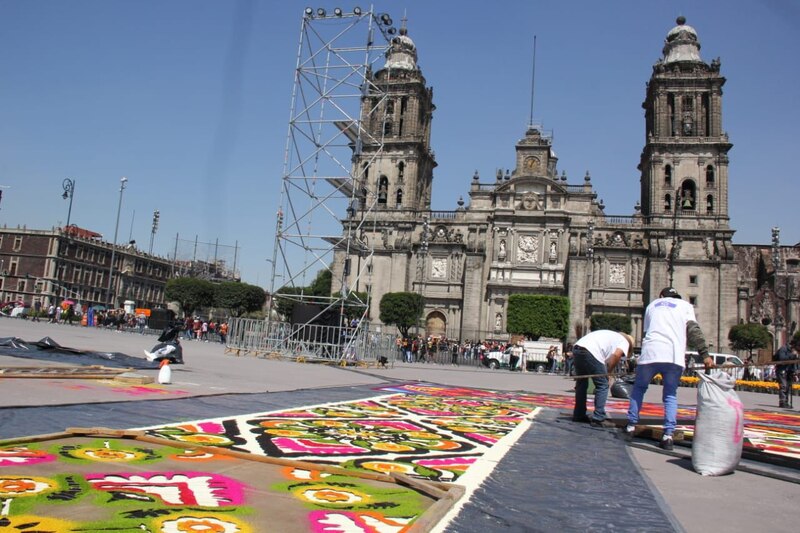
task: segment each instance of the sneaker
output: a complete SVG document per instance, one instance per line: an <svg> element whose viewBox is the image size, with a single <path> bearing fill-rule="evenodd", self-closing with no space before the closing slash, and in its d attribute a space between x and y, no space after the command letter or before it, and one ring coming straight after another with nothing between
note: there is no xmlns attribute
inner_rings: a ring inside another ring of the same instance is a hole
<svg viewBox="0 0 800 533"><path fill-rule="evenodd" d="M598 420L592 419L590 423L591 427L604 428L614 428L617 426L610 420L605 419L603 420Z"/></svg>
<svg viewBox="0 0 800 533"><path fill-rule="evenodd" d="M624 440L629 442L633 440L635 430L635 426L629 424L625 427L621 429L621 433Z"/></svg>
<svg viewBox="0 0 800 533"><path fill-rule="evenodd" d="M673 441L673 437L669 435L663 437L658 446L662 449L669 451L673 450L674 445Z"/></svg>

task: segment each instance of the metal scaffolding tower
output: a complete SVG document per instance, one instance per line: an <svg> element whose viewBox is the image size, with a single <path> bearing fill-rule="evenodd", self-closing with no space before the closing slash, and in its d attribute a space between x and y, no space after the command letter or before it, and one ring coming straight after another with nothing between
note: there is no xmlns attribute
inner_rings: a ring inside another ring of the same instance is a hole
<svg viewBox="0 0 800 533"><path fill-rule="evenodd" d="M341 326L346 305L353 305L359 276L367 277L373 248L360 237L377 201L376 191L368 190L362 183L364 169L357 169L353 163L366 145L373 149L376 157L383 151L383 138L374 138L362 124L383 118L375 116L386 93L373 80L376 62L382 61L396 31L388 14L355 9L347 14L337 7L331 14L322 9L305 8L302 20L284 161L280 209L277 215L270 293L300 304L316 304L319 309L318 315L336 316ZM303 290L324 270L341 277L342 291L332 296L309 295ZM346 258L354 254L361 258L354 279L349 259L335 268L334 251L343 251ZM274 304L270 303L269 321L273 318ZM281 285L275 286L276 277L281 278ZM354 217L357 208L364 216ZM365 310L367 301L359 303Z"/></svg>

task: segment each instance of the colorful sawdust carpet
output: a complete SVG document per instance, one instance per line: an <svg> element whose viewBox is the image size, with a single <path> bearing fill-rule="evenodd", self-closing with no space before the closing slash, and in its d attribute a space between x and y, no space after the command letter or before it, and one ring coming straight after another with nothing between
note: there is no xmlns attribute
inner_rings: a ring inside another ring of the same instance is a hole
<svg viewBox="0 0 800 533"><path fill-rule="evenodd" d="M0 531L51 533L120 531L248 533L267 531L298 532L357 532L396 533L407 530L416 520L437 505L435 498L381 476L345 475L328 470L280 464L168 445L117 438L80 437L66 435L46 441L17 443L0 447Z"/></svg>

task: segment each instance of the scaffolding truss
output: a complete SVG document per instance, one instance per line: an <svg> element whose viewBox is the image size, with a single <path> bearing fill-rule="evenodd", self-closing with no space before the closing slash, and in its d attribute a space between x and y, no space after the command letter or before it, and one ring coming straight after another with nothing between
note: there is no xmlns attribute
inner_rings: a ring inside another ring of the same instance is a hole
<svg viewBox="0 0 800 533"><path fill-rule="evenodd" d="M369 304L369 296L349 290L369 276L373 248L363 237L362 228L371 221L370 215L377 204L377 192L369 189L363 174L366 170L355 168L354 162L368 146L371 157L378 158L383 151L383 139L375 137L365 125L374 120L385 122L385 117L374 116L386 97L385 90L373 81L372 73L381 67L395 29L388 14L356 9L349 14L336 9L332 14L307 8L303 15L291 103L282 180L280 209L277 215L270 293L298 304L313 304L319 312L307 322L318 322L325 317L328 324L347 327L345 316L360 315L363 319ZM310 294L305 290L320 272L326 272L340 280L341 291L333 295ZM350 272L352 255L359 257L357 272ZM337 267L334 256L338 251L344 259ZM268 321L274 319L271 299ZM354 215L357 209L361 215L357 220ZM368 279L360 286L370 286Z"/></svg>

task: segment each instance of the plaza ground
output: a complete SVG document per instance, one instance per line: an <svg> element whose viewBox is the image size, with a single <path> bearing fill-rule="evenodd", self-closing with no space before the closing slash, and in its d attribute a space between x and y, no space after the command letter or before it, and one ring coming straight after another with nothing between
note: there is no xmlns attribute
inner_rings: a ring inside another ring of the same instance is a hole
<svg viewBox="0 0 800 533"><path fill-rule="evenodd" d="M392 368L382 369L306 364L225 354L221 344L184 340L184 366L173 366L173 382L158 396L123 393L111 387L94 387L89 381L83 388L44 379L0 379L0 437L5 438L59 431L71 426L100 425L125 428L216 416L234 415L260 411L254 400L253 410L237 411L248 399L277 399L298 406L330 401L330 397L366 397L374 387L411 382L423 382L437 385L570 396L573 382L560 376L525 374L475 367L396 363ZM664 522L664 530L706 531L713 530L746 531L758 530L789 531L797 528L791 511L800 496L800 484L743 472L717 478L703 477L693 472L690 461L658 453L656 446L629 449L633 462L672 522ZM542 440L522 438L511 448L516 457L529 457L529 462L514 463L510 455L499 460L491 477L519 491L529 487L531 501L548 488L533 478L579 457L601 463L604 457L596 455L601 446L626 446L621 440L608 441L609 430L594 429L568 422L564 413L553 410L547 417L535 418L529 432L535 432L537 424L555 429L547 442L558 452L547 466L540 463ZM156 342L154 336L15 319L1 318L0 337L18 337L31 342L49 336L63 346L88 350L121 352L138 358ZM617 504L629 497L628 488L601 474L597 480L597 506L603 506L603 500ZM774 395L740 392L746 410L776 410L777 399ZM467 509L489 512L487 492L476 491ZM0 367L52 365L0 355ZM679 404L695 405L696 389L680 388ZM652 386L644 400L660 403L661 387ZM193 405L191 415L177 409L170 414L169 405ZM158 416L150 420L147 406L159 403ZM506 530L527 530L524 517ZM516 512L526 513L525 505L515 503ZM491 510L491 514L503 516L502 506ZM136 371L155 376L157 369ZM473 523L476 532L486 527L480 523ZM637 529L632 523L621 529ZM235 397L239 403L223 402ZM532 515L526 523L536 524ZM127 412L137 419L128 421ZM608 530L621 528L610 524Z"/></svg>

